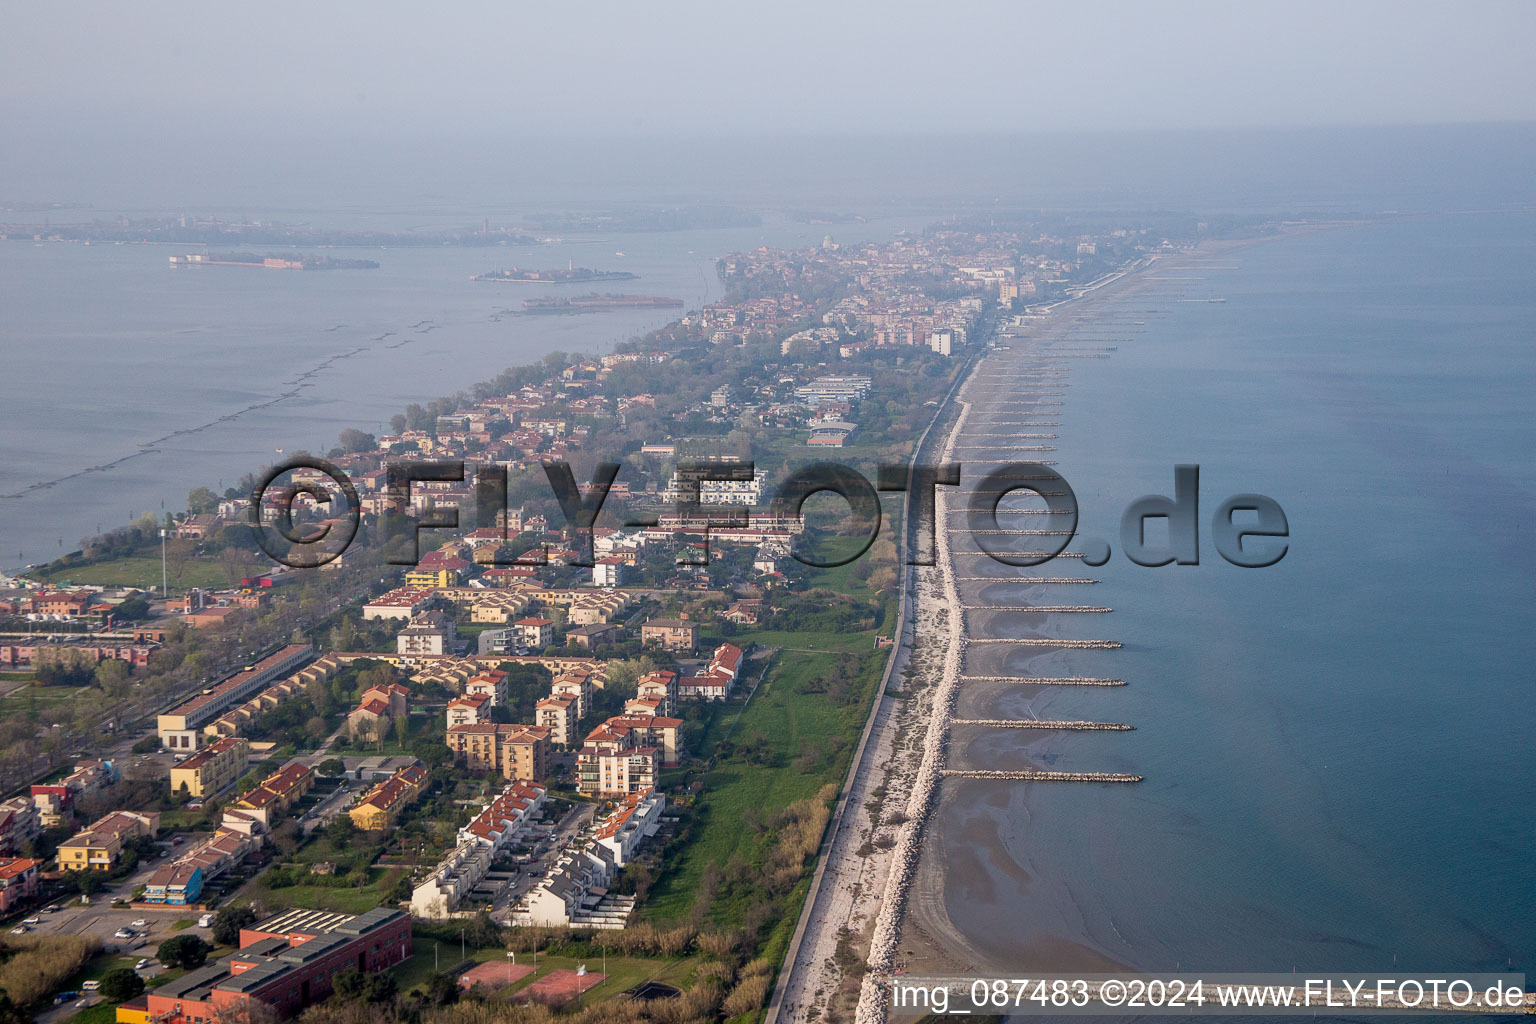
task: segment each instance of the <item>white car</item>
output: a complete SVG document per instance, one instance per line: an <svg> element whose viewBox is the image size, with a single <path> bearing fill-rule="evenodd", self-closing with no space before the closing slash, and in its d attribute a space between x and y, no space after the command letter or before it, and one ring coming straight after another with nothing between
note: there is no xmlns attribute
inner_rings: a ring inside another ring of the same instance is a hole
<svg viewBox="0 0 1536 1024"><path fill-rule="evenodd" d="M41 918L37 916L32 916L24 919L23 923L27 925L37 925L41 923Z"/></svg>
<svg viewBox="0 0 1536 1024"><path fill-rule="evenodd" d="M132 930L125 928L121 928L114 933L114 937L121 940L125 940L132 939L135 934Z"/></svg>
<svg viewBox="0 0 1536 1024"><path fill-rule="evenodd" d="M137 919L131 922L131 925L136 928L142 928L147 927L148 923L147 919Z"/></svg>
<svg viewBox="0 0 1536 1024"><path fill-rule="evenodd" d="M19 925L11 929L11 934L19 935L27 933L30 929L25 925Z"/></svg>
<svg viewBox="0 0 1536 1024"><path fill-rule="evenodd" d="M142 970L152 963L151 959L145 958L137 961L134 967L135 972L136 971Z"/></svg>

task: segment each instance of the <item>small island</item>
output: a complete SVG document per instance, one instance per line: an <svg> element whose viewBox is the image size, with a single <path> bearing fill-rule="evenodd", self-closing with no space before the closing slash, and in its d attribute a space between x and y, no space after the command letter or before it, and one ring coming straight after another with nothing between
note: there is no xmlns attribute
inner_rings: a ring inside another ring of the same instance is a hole
<svg viewBox="0 0 1536 1024"><path fill-rule="evenodd" d="M576 297L545 297L525 299L522 304L525 313L542 315L598 312L617 309L678 308L685 304L681 299L645 295L592 294Z"/></svg>
<svg viewBox="0 0 1536 1024"><path fill-rule="evenodd" d="M531 283L540 284L587 283L638 279L638 274L620 271L600 271L588 268L573 268L542 270L531 270L514 267L472 276L471 280L507 283Z"/></svg>

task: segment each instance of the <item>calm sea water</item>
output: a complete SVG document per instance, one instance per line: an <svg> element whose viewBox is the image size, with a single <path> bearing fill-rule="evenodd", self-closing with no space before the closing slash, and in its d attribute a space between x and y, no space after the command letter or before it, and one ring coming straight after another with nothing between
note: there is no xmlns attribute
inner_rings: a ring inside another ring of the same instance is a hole
<svg viewBox="0 0 1536 1024"><path fill-rule="evenodd" d="M1134 733L1023 734L999 730L964 733L959 757L972 767L1017 767L1023 756L1056 769L1130 771L1147 777L1139 786L1010 785L980 781L948 787L937 834L942 849L984 869L949 873L943 895L953 920L982 953L1002 964L1046 966L1080 948L1134 968L1204 970L1382 970L1522 969L1536 975L1536 899L1530 811L1536 792L1536 670L1536 530L1536 406L1536 215L1433 216L1321 231L1255 245L1216 265L1116 301L1111 308L1147 325L1081 333L1128 335L1110 360L1072 363L1057 458L1083 505L1082 535L1111 539L1116 553L1093 588L1055 588L1033 600L1112 605L1112 615L1053 616L1052 635L1122 639L1121 651L1065 651L1034 661L1034 674L1124 677L1126 688L1057 688L1027 699L1016 691L960 713L1132 722ZM1119 514L1139 494L1172 492L1174 464L1201 465L1202 563L1197 567L1139 568L1119 553ZM1224 497L1247 490L1275 497L1290 517L1291 551L1276 567L1254 570L1228 566L1209 542L1209 516ZM996 604L1016 595L999 586L986 594Z"/></svg>
<svg viewBox="0 0 1536 1024"><path fill-rule="evenodd" d="M780 221L760 228L574 237L534 248L340 250L379 261L379 270L305 273L222 267L170 270L167 258L188 246L0 243L0 425L0 567L45 562L75 548L79 539L144 513L183 509L188 490L201 485L226 487L277 458L276 449L328 451L344 427L386 432L389 416L558 350L598 354L675 318L678 310L634 310L566 317L504 316L527 296L589 292L590 287L504 285L469 281L471 275L504 266L592 266L636 272L640 279L601 288L673 296L695 307L721 293L714 260L725 253L765 245L800 246L819 242L829 228ZM886 237L924 222L918 217L836 227L839 238ZM396 217L352 215L349 221L374 225Z"/></svg>

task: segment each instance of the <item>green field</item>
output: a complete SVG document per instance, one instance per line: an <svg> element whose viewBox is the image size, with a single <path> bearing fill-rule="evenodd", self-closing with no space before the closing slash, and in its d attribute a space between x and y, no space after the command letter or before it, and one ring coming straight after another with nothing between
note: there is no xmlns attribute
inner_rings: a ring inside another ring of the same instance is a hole
<svg viewBox="0 0 1536 1024"><path fill-rule="evenodd" d="M843 707L836 706L822 693L797 693L798 689L832 670L836 655L815 653L776 658L763 685L738 717L725 707L710 723L705 750L728 732L737 745L761 735L772 755L768 764L749 764L739 753L720 762L705 778L705 790L695 805L694 831L689 842L678 849L642 907L644 918L664 922L687 918L707 866L727 864L735 856L751 862L759 840L741 824L747 812L768 813L817 795L827 783L841 784L868 709L868 700L885 662L883 654L865 659L857 691L860 699ZM720 925L735 925L741 908L717 900L710 915ZM795 770L794 761L817 747L825 755L807 770ZM856 634L867 651L872 633ZM833 738L841 740L842 748L832 752ZM792 928L793 912L785 916Z"/></svg>
<svg viewBox="0 0 1536 1024"><path fill-rule="evenodd" d="M156 554L152 556L128 556L87 564L60 565L56 563L30 573L31 577L45 583L111 587L124 586L159 589L162 578L161 558ZM187 562L179 579L172 575L170 581L173 591L181 591L191 587L213 588L229 585L228 575L216 561L192 559Z"/></svg>
<svg viewBox="0 0 1536 1024"><path fill-rule="evenodd" d="M349 913L360 913L388 903L388 894L402 873L402 868L380 869L371 869L372 881L364 887L332 887L320 885L295 885L268 890L259 880L250 895L259 900L265 905L309 909L318 909Z"/></svg>

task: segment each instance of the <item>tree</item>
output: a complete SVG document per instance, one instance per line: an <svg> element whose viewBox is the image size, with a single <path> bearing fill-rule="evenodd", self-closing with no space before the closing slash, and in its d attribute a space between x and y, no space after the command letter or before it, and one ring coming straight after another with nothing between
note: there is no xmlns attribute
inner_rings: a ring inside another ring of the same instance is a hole
<svg viewBox="0 0 1536 1024"><path fill-rule="evenodd" d="M213 938L218 944L232 946L238 945L241 929L254 924L256 920L256 913L248 907L226 906L218 911L212 929Z"/></svg>
<svg viewBox="0 0 1536 1024"><path fill-rule="evenodd" d="M357 830L355 824L348 814L342 813L337 815L325 828L326 835L336 849L344 849L354 837Z"/></svg>
<svg viewBox="0 0 1536 1024"><path fill-rule="evenodd" d="M198 936L192 935L178 935L159 943L156 954L161 963L169 967L179 966L190 970L201 966L206 960L211 946Z"/></svg>
<svg viewBox="0 0 1536 1024"><path fill-rule="evenodd" d="M164 549L167 569L170 576L180 582L194 549L194 542L187 538L175 538L166 540Z"/></svg>
<svg viewBox="0 0 1536 1024"><path fill-rule="evenodd" d="M359 453L371 451L376 448L376 440L374 436L354 428L349 428L341 431L338 439L341 446L347 453Z"/></svg>
<svg viewBox="0 0 1536 1024"><path fill-rule="evenodd" d="M149 604L143 597L135 596L127 599L116 605L111 614L117 619L131 621L143 620L149 617L151 609Z"/></svg>
<svg viewBox="0 0 1536 1024"><path fill-rule="evenodd" d="M231 544L220 551L218 560L230 584L237 585L241 579L251 575L253 567L257 564L253 552L241 545Z"/></svg>
<svg viewBox="0 0 1536 1024"><path fill-rule="evenodd" d="M124 1002L135 997L143 992L146 986L144 981L132 968L120 967L107 972L101 977L99 991L104 998L114 1002Z"/></svg>
<svg viewBox="0 0 1536 1024"><path fill-rule="evenodd" d="M119 700L127 696L130 690L129 680L130 670L126 662L118 659L107 659L98 663L95 669L96 682L108 697Z"/></svg>
<svg viewBox="0 0 1536 1024"><path fill-rule="evenodd" d="M198 487L189 492L187 500L187 509L194 514L202 514L215 512L218 507L220 500L216 494L206 487Z"/></svg>

